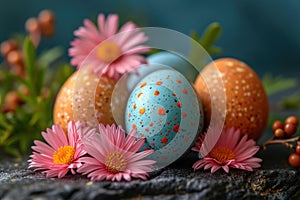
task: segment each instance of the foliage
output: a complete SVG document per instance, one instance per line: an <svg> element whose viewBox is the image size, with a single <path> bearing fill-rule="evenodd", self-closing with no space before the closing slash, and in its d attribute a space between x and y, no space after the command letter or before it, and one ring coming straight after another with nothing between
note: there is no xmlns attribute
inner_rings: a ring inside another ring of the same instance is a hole
<svg viewBox="0 0 300 200"><path fill-rule="evenodd" d="M0 95L0 106L3 106L5 97L8 92L13 90L18 91L18 94L24 103L16 108L15 112L0 112L0 151L9 154L19 157L23 154L27 154L34 139L41 139L40 132L51 126L52 122L53 105L56 93L61 85L72 72L71 66L65 64L59 63L60 66L55 66L57 60L61 57L63 52L61 48L55 47L44 52L39 56L37 57L35 48L30 39L26 38L24 41L23 50L26 76L24 77L19 76L10 71L10 69L3 64L0 68L0 78L1 82ZM25 94L18 89L21 87L25 88L28 94Z"/></svg>
<svg viewBox="0 0 300 200"><path fill-rule="evenodd" d="M275 77L268 73L267 72L262 79L263 84L265 88L266 92L269 97L273 96L277 94L284 93L284 92L293 90L296 88L298 84L297 79L291 78L287 78L280 76ZM285 94L280 96L284 96L280 101L278 105L279 108L280 106L280 109L286 109L284 110L291 109L296 109L294 110L300 109L300 91L295 91L292 95L286 96Z"/></svg>
<svg viewBox="0 0 300 200"><path fill-rule="evenodd" d="M282 100L280 106L281 104L282 108L287 109L300 110L300 91L298 91L296 92L291 95L287 97L284 97Z"/></svg>
<svg viewBox="0 0 300 200"><path fill-rule="evenodd" d="M286 90L295 88L297 85L297 80L292 78L284 78L280 76L276 77L271 76L273 75L266 73L262 79L263 84L265 88L267 95L269 96L282 92Z"/></svg>
<svg viewBox="0 0 300 200"><path fill-rule="evenodd" d="M216 55L221 54L222 50L220 47L213 45L220 36L222 31L221 25L219 23L215 22L209 25L203 33L201 37L195 32L191 32L191 38L193 39L205 49L209 55ZM206 64L207 60L206 56L208 56L199 51L195 44L193 43L189 58L190 59L193 64L194 62L196 69L197 67L200 71L207 63Z"/></svg>
<svg viewBox="0 0 300 200"><path fill-rule="evenodd" d="M195 40L211 55L216 55L221 53L222 49L220 47L213 45L220 36L222 31L221 25L219 23L215 22L209 25L203 33L203 34L200 38L196 32L192 32L191 35L191 37Z"/></svg>

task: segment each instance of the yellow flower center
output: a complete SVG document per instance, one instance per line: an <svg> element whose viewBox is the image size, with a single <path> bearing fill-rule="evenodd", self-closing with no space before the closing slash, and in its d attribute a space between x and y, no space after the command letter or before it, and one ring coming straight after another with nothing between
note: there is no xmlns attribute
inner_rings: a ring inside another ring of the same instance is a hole
<svg viewBox="0 0 300 200"><path fill-rule="evenodd" d="M58 151L55 151L53 157L53 163L58 164L71 164L74 160L75 148L72 146L63 146L58 149Z"/></svg>
<svg viewBox="0 0 300 200"><path fill-rule="evenodd" d="M219 146L214 148L213 148L211 152L210 151L209 156L217 160L222 163L225 163L227 161L235 158L235 155L233 151L225 147Z"/></svg>
<svg viewBox="0 0 300 200"><path fill-rule="evenodd" d="M116 43L107 41L108 42L102 42L99 46L97 50L97 54L98 58L102 60L103 62L110 63L114 61L120 56L122 52L121 53L121 48Z"/></svg>
<svg viewBox="0 0 300 200"><path fill-rule="evenodd" d="M126 164L127 165L125 156L119 152L110 152L106 157L104 163L106 167L106 170L114 174L118 173L122 171L126 168Z"/></svg>

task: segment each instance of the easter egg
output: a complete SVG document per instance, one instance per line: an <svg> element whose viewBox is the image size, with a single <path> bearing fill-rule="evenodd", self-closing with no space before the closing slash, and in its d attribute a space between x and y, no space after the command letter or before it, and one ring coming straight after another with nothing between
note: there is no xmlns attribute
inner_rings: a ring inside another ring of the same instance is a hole
<svg viewBox="0 0 300 200"><path fill-rule="evenodd" d="M196 69L192 64L182 57L176 54L169 52L164 51L152 55L148 57L148 62L151 64L157 63L168 66L173 68L179 72L187 78L190 82L194 82L197 77L199 73Z"/></svg>
<svg viewBox="0 0 300 200"><path fill-rule="evenodd" d="M106 124L110 124L114 123L114 119L112 115L110 103L113 90L117 80L104 76L98 77L97 75L90 73L86 73L79 75L81 71L76 71L70 76L61 88L56 98L54 109L54 123L59 124L62 128L66 130L68 122L72 120L82 120L91 118L95 118L99 122ZM88 107L92 108L91 112L87 111Z"/></svg>
<svg viewBox="0 0 300 200"><path fill-rule="evenodd" d="M268 119L268 115L269 109L267 96L263 86L259 78L253 70L247 65L245 63L235 59L229 58L221 58L207 65L198 77L194 85L196 90L200 97L204 107L205 115L205 127L209 125L211 119L211 115L213 110L219 115L225 114L224 119L224 128L231 127L235 127L240 129L242 134L247 134L251 138L257 140L260 138L266 126ZM222 102L226 104L226 110L219 109L219 107ZM222 100L218 99L222 92L227 96ZM222 84L218 83L216 77L220 77ZM212 104L212 99L214 99L216 103Z"/></svg>
<svg viewBox="0 0 300 200"><path fill-rule="evenodd" d="M144 64L140 66L136 69L136 73L132 73L128 75L126 82L126 83L128 90L128 91L132 92L133 90L140 81L146 76L158 70L168 69L172 69L171 67L156 63L151 63L153 64Z"/></svg>
<svg viewBox="0 0 300 200"><path fill-rule="evenodd" d="M162 70L158 70L143 78L137 85L129 96L126 108L125 117L126 130L129 131L133 128L137 128L137 134L138 138L145 138L145 144L142 149L152 149L156 151L149 156L153 159L156 160L158 165L165 163L170 163L181 157L184 152L192 145L198 133L202 131L203 123L203 116L202 105L199 101L197 95L187 79L181 74L175 70L169 69Z"/></svg>
<svg viewBox="0 0 300 200"><path fill-rule="evenodd" d="M130 91L132 91L138 82L146 76L155 71L163 69L175 69L187 78L190 82L194 82L199 73L194 67L194 66L182 57L176 54L169 52L167 52L163 51L165 52L160 52L152 55L147 58L148 62L148 64L141 65L140 67L136 69L136 73L131 74L128 78L127 84Z"/></svg>

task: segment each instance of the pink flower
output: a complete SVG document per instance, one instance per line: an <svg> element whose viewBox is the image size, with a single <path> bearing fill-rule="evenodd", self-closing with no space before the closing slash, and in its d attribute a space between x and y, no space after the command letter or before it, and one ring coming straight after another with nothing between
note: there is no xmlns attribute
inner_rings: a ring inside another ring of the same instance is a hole
<svg viewBox="0 0 300 200"><path fill-rule="evenodd" d="M80 159L84 164L78 170L78 172L85 174L93 181L100 181L105 180L120 181L123 179L127 181L131 181L131 177L136 178L140 178L145 180L150 172L155 161L151 160L142 159L154 152L152 150L148 150L136 153L140 150L144 143L144 139L137 140L136 135L136 131L135 129L129 132L127 136L120 126L116 127L113 123L112 127L108 125L106 127L100 123L99 128L100 133L95 133L83 136L83 142L86 150L91 157L84 157Z"/></svg>
<svg viewBox="0 0 300 200"><path fill-rule="evenodd" d="M72 57L71 64L77 66L78 69L87 65L92 68L93 72L100 75L104 74L114 78L118 78L123 74L129 71L133 71L137 67L142 64L146 63L146 59L138 54L144 53L149 51L149 48L140 44L148 40L144 33L139 31L136 27L134 23L130 22L127 23L121 27L119 32L117 35L118 23L118 15L108 15L106 21L103 14L98 14L98 28L88 19L84 19L84 26L75 31L74 34L77 38L71 42L71 47L68 54ZM91 52L89 59L82 67L83 62Z"/></svg>
<svg viewBox="0 0 300 200"><path fill-rule="evenodd" d="M34 151L30 157L29 163L29 168L34 168L34 171L41 170L48 177L56 177L60 178L64 177L70 170L72 174L76 174L74 169L79 168L82 164L79 160L80 157L87 153L83 148L83 145L79 137L79 133L86 130L81 122L75 122L71 121L68 125L68 131L67 135L59 125L53 125L51 129L47 129L47 132L42 132L42 136L48 144L37 140L34 141L35 146L31 146Z"/></svg>
<svg viewBox="0 0 300 200"><path fill-rule="evenodd" d="M232 127L228 129L223 130L216 144L206 156L202 159L193 164L193 168L196 170L202 168L205 170L211 168L211 173L213 173L221 168L227 173L229 172L229 168L236 168L249 171L253 171L253 168L257 168L260 167L259 162L263 161L259 158L253 157L253 155L257 153L259 149L254 140L251 139L247 140L247 135L245 135L241 138L240 130ZM205 143L205 138L201 138L196 144L196 147L192 148L192 150L199 152L203 139Z"/></svg>

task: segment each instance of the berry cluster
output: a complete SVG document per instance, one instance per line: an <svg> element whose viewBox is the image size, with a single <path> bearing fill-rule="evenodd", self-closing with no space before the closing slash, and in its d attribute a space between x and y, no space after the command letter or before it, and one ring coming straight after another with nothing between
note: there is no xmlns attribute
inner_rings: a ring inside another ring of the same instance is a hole
<svg viewBox="0 0 300 200"><path fill-rule="evenodd" d="M297 128L299 124L299 119L295 116L290 116L286 118L285 123L281 122L282 121L276 120L272 125L272 129L274 133L274 134L269 140L262 144L262 148L266 148L267 145L274 144L281 144L289 148L294 150L294 152L290 154L288 159L289 163L292 167L300 167L300 137L291 137L297 132Z"/></svg>
<svg viewBox="0 0 300 200"><path fill-rule="evenodd" d="M37 47L39 43L42 36L49 37L53 35L54 31L55 16L51 11L47 10L42 10L39 14L37 18L29 18L25 24L25 28L28 33L30 38L36 47ZM23 78L26 78L24 58L23 50L20 44L18 44L17 40L13 39L8 40L4 41L0 44L0 52L3 57L5 62L5 66L9 68L12 73ZM4 104L0 107L0 111L5 113L10 112L14 112L18 106L22 105L24 102L20 95L21 94L27 96L29 95L28 89L25 87L20 87L16 90L13 90L8 92L5 96L4 100Z"/></svg>
<svg viewBox="0 0 300 200"><path fill-rule="evenodd" d="M285 123L282 123L282 122L278 120L273 123L272 128L274 132L274 136L277 138L289 138L294 134L297 132L297 126L299 125L299 121L297 117L293 116L289 116L291 117L286 118Z"/></svg>
<svg viewBox="0 0 300 200"><path fill-rule="evenodd" d="M25 70L24 66L23 53L18 44L15 40L8 40L1 43L1 45L0 50L2 55L7 63L8 66L10 66L13 73L19 76L25 76Z"/></svg>
<svg viewBox="0 0 300 200"><path fill-rule="evenodd" d="M29 33L30 37L33 42L35 46L38 46L41 36L47 37L51 37L54 33L54 27L55 19L54 15L51 11L47 10L44 10L40 12L37 18L33 17L28 19L25 24L25 28L28 33Z"/></svg>

